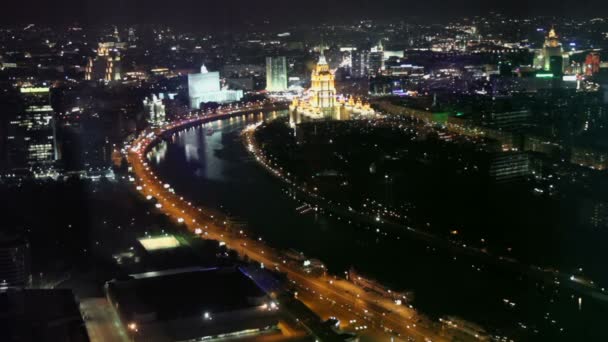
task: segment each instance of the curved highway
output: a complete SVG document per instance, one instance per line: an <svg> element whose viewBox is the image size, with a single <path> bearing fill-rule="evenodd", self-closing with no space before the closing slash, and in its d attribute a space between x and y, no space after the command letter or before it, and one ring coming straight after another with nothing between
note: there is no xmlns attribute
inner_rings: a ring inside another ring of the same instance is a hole
<svg viewBox="0 0 608 342"><path fill-rule="evenodd" d="M415 311L405 306L395 304L392 300L363 290L350 283L331 276L314 276L304 272L301 268L287 262L281 254L261 241L252 239L244 231L232 232L227 229L226 223L217 213L214 208L205 208L199 207L175 192L171 185L166 183L153 172L146 159L146 154L168 133L172 133L190 126L247 113L282 109L282 104L269 106L257 105L235 109L220 111L214 114L188 117L155 129L142 132L128 147L126 154L134 176L131 180L141 195L149 199L156 198L156 207L192 232L204 238L220 241L236 251L265 266L270 267L287 274L289 279L300 288L309 293L300 295L301 300L307 304L322 317L330 315L337 317L343 322L353 321L357 319L365 325L368 334L376 340L427 341L447 341L451 339L439 330L435 324L417 315Z"/></svg>

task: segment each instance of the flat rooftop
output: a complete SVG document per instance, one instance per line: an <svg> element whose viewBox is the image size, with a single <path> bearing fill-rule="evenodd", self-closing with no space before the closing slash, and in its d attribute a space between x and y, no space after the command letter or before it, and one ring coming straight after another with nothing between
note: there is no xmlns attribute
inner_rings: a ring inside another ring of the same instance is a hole
<svg viewBox="0 0 608 342"><path fill-rule="evenodd" d="M59 341L82 342L89 341L87 333L82 320L78 304L75 299L73 292L69 289L21 289L19 290L0 291L0 341Z"/></svg>
<svg viewBox="0 0 608 342"><path fill-rule="evenodd" d="M202 268L190 268L157 272L151 272L134 275L128 280L114 280L108 283L108 289L114 300L119 303L121 313L127 317L155 313L156 320L168 320L195 315L200 315L204 312L217 313L242 309L258 305L253 300L262 298L267 295L248 277L238 269L234 268L223 269L217 268L206 269Z"/></svg>
<svg viewBox="0 0 608 342"><path fill-rule="evenodd" d="M167 235L165 236L152 237L140 238L138 240L139 242L144 248L147 252L158 250L171 249L176 248L181 246L181 243L172 235Z"/></svg>

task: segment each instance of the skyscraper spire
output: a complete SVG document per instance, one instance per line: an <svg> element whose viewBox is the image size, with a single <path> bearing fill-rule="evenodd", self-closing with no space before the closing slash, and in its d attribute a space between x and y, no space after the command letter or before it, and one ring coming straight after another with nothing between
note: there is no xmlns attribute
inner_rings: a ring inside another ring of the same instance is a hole
<svg viewBox="0 0 608 342"><path fill-rule="evenodd" d="M113 35L116 40L116 42L120 42L120 37L119 32L117 26L114 26L114 31Z"/></svg>
<svg viewBox="0 0 608 342"><path fill-rule="evenodd" d="M327 65L326 57L325 57L323 49L321 47L321 53L319 57L318 63L316 64L321 65Z"/></svg>
<svg viewBox="0 0 608 342"><path fill-rule="evenodd" d="M555 28L556 27L552 26L549 32L548 37L549 38L554 38L552 39L558 38L558 35L556 33Z"/></svg>

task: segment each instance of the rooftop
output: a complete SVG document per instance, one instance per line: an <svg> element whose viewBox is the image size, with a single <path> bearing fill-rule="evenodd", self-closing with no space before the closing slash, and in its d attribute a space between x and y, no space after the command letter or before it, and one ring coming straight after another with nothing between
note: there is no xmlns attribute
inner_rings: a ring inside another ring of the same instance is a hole
<svg viewBox="0 0 608 342"><path fill-rule="evenodd" d="M109 282L109 291L121 308L121 312L126 316L154 313L157 320L167 320L195 315L200 315L204 312L216 313L241 309L258 305L251 300L266 296L264 292L249 278L236 268L223 269L215 268L210 269L198 268L187 268L189 269L174 270L133 275L133 279L123 281L116 280Z"/></svg>

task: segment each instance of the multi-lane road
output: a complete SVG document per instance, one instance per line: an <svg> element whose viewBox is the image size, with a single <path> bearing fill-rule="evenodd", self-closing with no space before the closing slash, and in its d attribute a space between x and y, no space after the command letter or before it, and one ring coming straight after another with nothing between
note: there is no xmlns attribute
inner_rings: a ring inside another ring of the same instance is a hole
<svg viewBox="0 0 608 342"><path fill-rule="evenodd" d="M260 106L222 111L210 116L187 118L154 130L145 131L136 138L125 152L133 174L132 182L138 191L149 200L154 199L157 208L191 231L207 239L217 240L231 248L266 267L284 272L297 288L301 290L306 303L322 317L333 316L340 319L344 326L357 327L364 326L365 333L382 336L385 341L395 340L410 341L446 341L450 340L431 322L420 318L413 309L403 305L397 305L392 299L386 298L372 292L367 292L351 283L331 276L319 276L308 274L295 264L286 261L284 256L261 241L250 238L245 232L228 230L223 218L219 217L214 208L201 208L175 192L171 185L166 183L156 175L147 162L146 155L150 148L159 141L163 134L176 131L195 124L268 109ZM356 320L362 324L349 323Z"/></svg>

